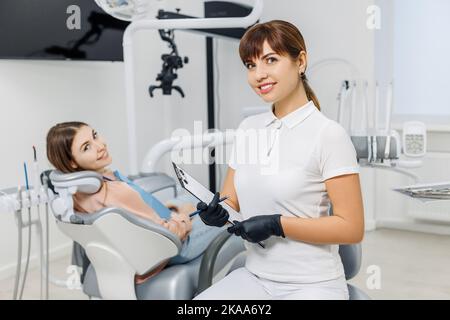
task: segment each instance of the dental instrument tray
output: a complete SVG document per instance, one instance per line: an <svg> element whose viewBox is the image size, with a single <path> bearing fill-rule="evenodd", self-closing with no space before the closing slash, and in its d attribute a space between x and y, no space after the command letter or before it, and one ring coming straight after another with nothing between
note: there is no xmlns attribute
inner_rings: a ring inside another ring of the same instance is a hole
<svg viewBox="0 0 450 320"><path fill-rule="evenodd" d="M419 184L407 186L403 187L395 188L393 190L414 198L416 198L424 201L431 200L450 200L450 182L440 182L442 183Z"/></svg>

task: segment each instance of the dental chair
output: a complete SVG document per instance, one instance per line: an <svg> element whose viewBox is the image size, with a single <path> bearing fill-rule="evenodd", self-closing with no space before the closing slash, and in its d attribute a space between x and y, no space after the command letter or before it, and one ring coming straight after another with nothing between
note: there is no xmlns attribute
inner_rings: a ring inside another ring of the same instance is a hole
<svg viewBox="0 0 450 320"><path fill-rule="evenodd" d="M113 299L184 299L192 299L197 291L200 267L202 260L201 256L187 263L167 267L157 274L141 284L135 285L135 276L146 274L154 269L163 262L177 255L181 248L181 242L177 236L163 227L120 208L107 208L91 214L82 214L74 211L72 196L75 192L94 193L98 191L102 183L102 176L95 172L86 171L67 174L63 174L57 171L49 171L45 173L50 177L51 187L57 195L51 203L51 207L56 218L56 224L61 231L76 243L75 247L75 255L84 258L81 264L84 265L82 284L83 292L92 298ZM157 179L160 183L149 182L149 179L142 179L141 186L149 188L155 186L170 188L176 188L175 181L167 175L161 174L153 174L150 179ZM216 264L215 268L216 272L227 263L228 259L243 249L225 245L222 251L221 258Z"/></svg>

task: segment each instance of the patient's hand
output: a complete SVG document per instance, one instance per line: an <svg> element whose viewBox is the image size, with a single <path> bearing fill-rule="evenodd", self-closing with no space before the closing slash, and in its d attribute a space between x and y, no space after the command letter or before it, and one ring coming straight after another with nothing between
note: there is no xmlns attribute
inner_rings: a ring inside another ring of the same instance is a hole
<svg viewBox="0 0 450 320"><path fill-rule="evenodd" d="M171 215L171 220L174 220L181 223L185 223L186 227L190 233L191 229L192 231L192 223L188 213L177 213L173 212Z"/></svg>
<svg viewBox="0 0 450 320"><path fill-rule="evenodd" d="M188 215L176 213L175 212L171 214L171 219L168 221L164 223L164 226L177 235L182 241L186 240L187 237L192 229L192 223Z"/></svg>

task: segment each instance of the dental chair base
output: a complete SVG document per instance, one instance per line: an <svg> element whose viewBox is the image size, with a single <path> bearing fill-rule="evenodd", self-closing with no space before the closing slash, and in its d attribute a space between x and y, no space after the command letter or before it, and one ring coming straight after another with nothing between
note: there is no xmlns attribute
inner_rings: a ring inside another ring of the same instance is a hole
<svg viewBox="0 0 450 320"><path fill-rule="evenodd" d="M189 300L193 298L198 286L198 275L202 257L200 256L194 260L182 265L174 265L165 269L153 277L149 278L145 283L135 285L135 293L138 300ZM88 267L83 285L83 292L91 298L102 298L98 285L96 273L91 263Z"/></svg>

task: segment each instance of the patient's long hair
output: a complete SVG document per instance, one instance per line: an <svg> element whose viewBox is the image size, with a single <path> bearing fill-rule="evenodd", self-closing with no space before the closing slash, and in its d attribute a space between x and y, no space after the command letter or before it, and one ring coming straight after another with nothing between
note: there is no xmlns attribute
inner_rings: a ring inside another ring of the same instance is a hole
<svg viewBox="0 0 450 320"><path fill-rule="evenodd" d="M76 172L82 170L81 168L73 168L70 163L74 160L71 149L74 138L79 129L84 126L89 126L88 124L81 122L66 122L57 124L50 129L47 135L47 157L51 164L58 170L64 173Z"/></svg>
<svg viewBox="0 0 450 320"><path fill-rule="evenodd" d="M261 56L263 49L264 42L267 41L270 46L277 54L290 56L293 61L297 59L302 51L306 52L306 45L303 36L296 26L286 21L280 20L273 20L268 22L257 24L248 30L244 35L240 42L239 52L242 62L245 64L250 61ZM308 82L307 76L303 73L300 77L304 87L308 100L313 101L316 107L320 110L320 104L318 99Z"/></svg>

